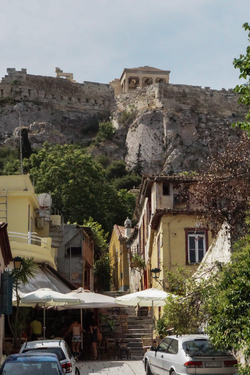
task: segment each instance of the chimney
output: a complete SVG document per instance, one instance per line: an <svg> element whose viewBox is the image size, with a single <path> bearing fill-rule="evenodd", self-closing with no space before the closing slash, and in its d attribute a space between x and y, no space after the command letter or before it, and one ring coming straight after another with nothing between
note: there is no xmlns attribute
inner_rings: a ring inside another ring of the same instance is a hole
<svg viewBox="0 0 250 375"><path fill-rule="evenodd" d="M125 231L125 237L129 238L131 235L131 230L132 224L131 220L127 217L127 218L124 223Z"/></svg>

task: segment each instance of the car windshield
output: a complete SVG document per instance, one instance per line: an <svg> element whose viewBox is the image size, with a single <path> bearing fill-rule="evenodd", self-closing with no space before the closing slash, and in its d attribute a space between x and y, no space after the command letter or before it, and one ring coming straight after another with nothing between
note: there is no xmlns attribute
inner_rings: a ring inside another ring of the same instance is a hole
<svg viewBox="0 0 250 375"><path fill-rule="evenodd" d="M67 359L66 358L63 351L60 347L43 348L39 347L40 348L27 348L22 352L25 353L31 353L36 354L37 351L41 352L41 351L45 353L52 353L56 354L56 355L60 362L61 361L65 359Z"/></svg>
<svg viewBox="0 0 250 375"><path fill-rule="evenodd" d="M40 375L58 375L60 374L59 369L57 363L53 362L54 363L50 362L43 361L37 363L31 362L33 363L25 362L7 362L4 366L2 373L2 374L7 375L29 375L33 374Z"/></svg>
<svg viewBox="0 0 250 375"><path fill-rule="evenodd" d="M199 339L197 340L187 341L183 343L183 348L186 354L187 354L192 357L195 356L221 356L230 355L230 353L225 351L217 350L214 347L211 342L211 341L204 339Z"/></svg>

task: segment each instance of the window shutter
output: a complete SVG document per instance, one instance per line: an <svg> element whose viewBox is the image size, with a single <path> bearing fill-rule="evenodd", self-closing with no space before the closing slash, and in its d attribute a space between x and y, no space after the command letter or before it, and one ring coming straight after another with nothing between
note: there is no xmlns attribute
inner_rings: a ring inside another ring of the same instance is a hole
<svg viewBox="0 0 250 375"><path fill-rule="evenodd" d="M1 298L0 303L1 301L0 308L0 313L6 315L11 315L12 313L12 295L13 283L13 279L12 275L7 272L1 274Z"/></svg>

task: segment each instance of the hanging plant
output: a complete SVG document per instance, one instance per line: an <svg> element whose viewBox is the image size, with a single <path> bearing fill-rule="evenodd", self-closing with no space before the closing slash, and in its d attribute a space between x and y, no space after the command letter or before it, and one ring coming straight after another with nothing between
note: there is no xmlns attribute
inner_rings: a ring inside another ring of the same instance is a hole
<svg viewBox="0 0 250 375"><path fill-rule="evenodd" d="M144 269L146 266L145 262L142 257L138 254L133 254L132 257L130 266L132 267L130 268L137 268Z"/></svg>

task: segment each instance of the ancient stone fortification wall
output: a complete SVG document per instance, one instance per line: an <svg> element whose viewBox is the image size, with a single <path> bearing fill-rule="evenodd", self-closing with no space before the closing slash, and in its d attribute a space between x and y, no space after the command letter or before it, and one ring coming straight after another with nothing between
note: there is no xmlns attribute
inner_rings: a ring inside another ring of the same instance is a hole
<svg viewBox="0 0 250 375"><path fill-rule="evenodd" d="M55 108L63 111L72 110L101 113L110 111L110 103L114 95L112 88L107 84L94 83L85 81L83 84L78 83L74 83L66 79L32 75L27 74L26 69L22 69L21 71L17 71L14 69L7 69L8 76L7 74L0 82L0 99L9 97L18 100L25 100L51 104Z"/></svg>
<svg viewBox="0 0 250 375"><path fill-rule="evenodd" d="M195 109L201 113L205 113L212 110L222 117L233 116L237 117L246 113L246 110L243 106L239 106L237 102L237 96L232 89L228 90L215 90L208 88L202 88L198 86L167 84L160 83L142 89L138 87L135 91L125 94L121 94L116 96L112 106L112 112L127 110L131 106L135 106L140 111L148 109L159 109L175 111Z"/></svg>
<svg viewBox="0 0 250 375"><path fill-rule="evenodd" d="M132 92L116 96L111 110L117 129L123 129L122 116L123 111L131 111L133 120L127 130L125 143L127 150L125 161L131 169L136 163L139 143L144 173L169 173L194 170L202 166L210 153L225 145L229 137L238 137L237 131L230 124L244 119L247 112L247 108L237 103L237 95L231 90L215 90L193 86L166 84L159 83L142 89L139 88ZM134 110L138 111L137 116L133 117Z"/></svg>

